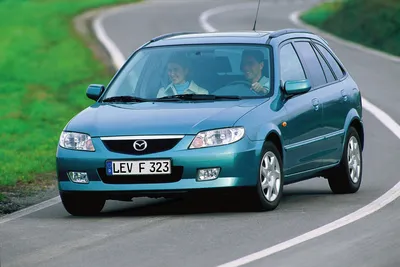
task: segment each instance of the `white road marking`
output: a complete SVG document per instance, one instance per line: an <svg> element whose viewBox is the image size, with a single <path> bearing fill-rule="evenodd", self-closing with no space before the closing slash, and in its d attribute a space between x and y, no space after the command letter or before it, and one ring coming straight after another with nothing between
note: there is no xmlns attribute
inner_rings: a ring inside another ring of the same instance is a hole
<svg viewBox="0 0 400 267"><path fill-rule="evenodd" d="M59 196L53 198L37 204L26 208L1 217L0 220L0 224L2 224L16 219L27 215L40 210L51 206L60 203L61 200Z"/></svg>
<svg viewBox="0 0 400 267"><path fill-rule="evenodd" d="M218 266L219 267L234 267L241 266L271 255L325 234L363 218L370 214L374 213L395 200L400 196L400 181L396 185L374 201L360 209L328 224L322 226L292 239L283 242L246 256ZM363 98L363 108L369 112L400 139L400 125L395 122L390 116L367 100ZM200 24L205 31L212 32L218 31L207 21L211 16L241 8L253 8L255 5L247 5L240 4L238 5L229 5L217 7L203 12L199 18ZM369 48L368 52L391 60L399 60L395 57L389 56L379 52L371 52ZM290 18L294 23L298 25L298 12L296 12L291 14ZM355 46L360 50L367 52L365 48L359 46ZM353 46L349 43L346 43L347 46ZM335 37L335 41L339 38Z"/></svg>
<svg viewBox="0 0 400 267"><path fill-rule="evenodd" d="M218 30L212 26L208 21L208 19L212 16L222 13L235 10L242 8L255 8L257 7L257 3L246 3L242 4L230 5L222 6L210 9L202 13L199 18L199 22L203 29L208 32L214 32ZM269 2L263 4L265 7L265 4L269 4Z"/></svg>
<svg viewBox="0 0 400 267"><path fill-rule="evenodd" d="M299 244L320 236L356 221L365 217L379 210L385 206L393 201L400 196L400 182L399 182L383 195L374 201L360 209L341 218L328 224L322 226L297 237L291 239L265 249L246 256L224 264L217 266L220 267L234 267L241 266L268 256L292 247Z"/></svg>
<svg viewBox="0 0 400 267"><path fill-rule="evenodd" d="M93 25L94 31L98 40L105 46L109 53L111 57L112 61L113 64L116 69L118 69L123 65L126 60L123 54L118 48L114 42L109 38L103 26L102 25L102 21L107 17L124 9L126 9L126 7L122 6L121 7L113 8L113 9L103 13L99 16L94 19Z"/></svg>

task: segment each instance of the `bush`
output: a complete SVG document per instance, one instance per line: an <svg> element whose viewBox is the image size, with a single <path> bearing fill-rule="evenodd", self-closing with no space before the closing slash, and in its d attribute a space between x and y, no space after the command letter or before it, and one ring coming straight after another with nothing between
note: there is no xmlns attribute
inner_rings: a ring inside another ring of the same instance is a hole
<svg viewBox="0 0 400 267"><path fill-rule="evenodd" d="M302 19L306 22L336 35L365 45L380 50L400 56L400 1L396 0L349 0L345 1L340 1L323 3L303 14Z"/></svg>

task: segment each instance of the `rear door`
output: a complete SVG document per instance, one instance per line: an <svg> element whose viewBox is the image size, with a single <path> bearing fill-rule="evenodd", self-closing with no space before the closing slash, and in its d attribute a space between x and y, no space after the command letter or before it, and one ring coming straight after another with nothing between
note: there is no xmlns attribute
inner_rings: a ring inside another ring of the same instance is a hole
<svg viewBox="0 0 400 267"><path fill-rule="evenodd" d="M321 157L319 150L321 141L322 123L322 106L317 92L311 91L304 94L297 95L287 100L284 105L288 115L286 120L287 126L282 128L282 133L288 144L285 147L286 152L285 161L285 172L288 176L288 180L290 180L290 175L317 168L320 164ZM287 80L300 80L309 78L293 46L292 41L281 44L279 54L280 76L282 86Z"/></svg>
<svg viewBox="0 0 400 267"><path fill-rule="evenodd" d="M322 130L323 140L321 143L320 150L321 157L320 166L325 166L336 163L340 158L340 146L344 131L343 130L344 121L347 113L345 106L343 105L347 100L346 95L347 91L342 88L342 84L338 80L335 72L333 72L331 67L319 51L316 49L311 40L305 39L295 43L295 46L300 56L302 61L306 67L306 71L310 76L312 84L312 88L311 90L317 93L323 108Z"/></svg>
<svg viewBox="0 0 400 267"><path fill-rule="evenodd" d="M330 80L328 90L322 94L324 105L327 107L324 111L323 118L326 125L326 130L330 138L326 138L326 144L330 149L332 151L330 161L326 163L335 163L341 160L342 152L341 147L344 140L345 129L344 129L346 118L352 107L351 96L354 93L353 88L353 84L346 79L347 76L345 71L325 46L321 43L314 41L313 43L316 51L320 58L321 64L326 65L325 73L328 75L332 75L334 80Z"/></svg>

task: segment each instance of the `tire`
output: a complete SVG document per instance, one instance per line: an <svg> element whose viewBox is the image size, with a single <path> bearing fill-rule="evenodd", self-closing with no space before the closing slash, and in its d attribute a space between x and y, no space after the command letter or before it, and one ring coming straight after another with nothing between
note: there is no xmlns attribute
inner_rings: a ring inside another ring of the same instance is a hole
<svg viewBox="0 0 400 267"><path fill-rule="evenodd" d="M63 205L67 212L74 216L91 216L99 214L105 205L106 199L98 196L94 196L90 194L85 194L79 193L81 194L71 193L60 193L61 200Z"/></svg>
<svg viewBox="0 0 400 267"><path fill-rule="evenodd" d="M259 169L256 188L251 193L252 203L255 203L256 209L259 211L271 211L277 208L281 200L283 191L283 168L282 157L280 153L274 144L270 141L266 141L263 146L261 156L259 163ZM275 179L275 186L271 184L274 190L270 191L272 189L266 184L264 183L268 181L268 179ZM275 159L275 162L268 166L267 162L272 163L270 162ZM271 195L267 193L271 191Z"/></svg>
<svg viewBox="0 0 400 267"><path fill-rule="evenodd" d="M345 194L354 193L358 191L360 187L362 179L363 161L360 138L357 131L352 127L350 127L347 134L342 157L340 162L338 166L332 169L327 176L329 185L333 193L338 194Z"/></svg>

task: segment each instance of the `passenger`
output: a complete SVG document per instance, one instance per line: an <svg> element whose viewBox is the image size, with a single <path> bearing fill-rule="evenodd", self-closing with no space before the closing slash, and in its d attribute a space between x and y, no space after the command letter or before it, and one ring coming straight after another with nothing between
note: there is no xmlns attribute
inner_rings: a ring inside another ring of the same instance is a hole
<svg viewBox="0 0 400 267"><path fill-rule="evenodd" d="M241 70L242 70L246 79L252 84L250 88L259 93L267 94L269 91L269 78L265 77L262 72L264 65L264 59L262 51L252 50L245 50L242 54Z"/></svg>
<svg viewBox="0 0 400 267"><path fill-rule="evenodd" d="M166 88L162 87L158 92L157 97L161 97L174 95L179 94L208 94L207 90L199 86L192 80L188 80L189 69L189 65L186 59L182 57L178 56L173 56L168 63L168 75L171 81L171 82Z"/></svg>

